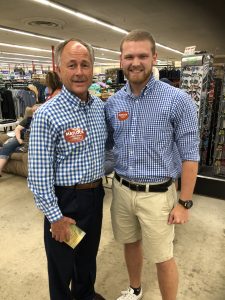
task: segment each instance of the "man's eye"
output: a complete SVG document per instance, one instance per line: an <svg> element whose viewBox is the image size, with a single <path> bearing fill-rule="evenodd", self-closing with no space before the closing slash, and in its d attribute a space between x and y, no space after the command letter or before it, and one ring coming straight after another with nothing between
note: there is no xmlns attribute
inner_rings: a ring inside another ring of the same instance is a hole
<svg viewBox="0 0 225 300"><path fill-rule="evenodd" d="M146 55L140 55L140 59L145 59L149 57Z"/></svg>
<svg viewBox="0 0 225 300"><path fill-rule="evenodd" d="M87 68L89 67L89 64L88 63L84 63L83 65L82 63L82 67Z"/></svg>

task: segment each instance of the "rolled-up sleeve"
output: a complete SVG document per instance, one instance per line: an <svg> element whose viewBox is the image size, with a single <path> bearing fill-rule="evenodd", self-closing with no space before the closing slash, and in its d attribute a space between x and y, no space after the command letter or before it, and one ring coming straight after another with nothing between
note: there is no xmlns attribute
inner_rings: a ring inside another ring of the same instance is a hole
<svg viewBox="0 0 225 300"><path fill-rule="evenodd" d="M178 95L178 97L173 108L174 121L175 133L175 139L180 156L183 161L199 161L200 157L199 156L199 141L200 143L199 135L199 131L197 111L196 106L194 102L191 97L184 93Z"/></svg>

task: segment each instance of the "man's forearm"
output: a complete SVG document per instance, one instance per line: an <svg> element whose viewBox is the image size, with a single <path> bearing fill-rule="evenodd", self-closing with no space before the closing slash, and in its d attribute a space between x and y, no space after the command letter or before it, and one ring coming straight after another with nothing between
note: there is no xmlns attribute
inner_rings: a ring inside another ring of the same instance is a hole
<svg viewBox="0 0 225 300"><path fill-rule="evenodd" d="M193 193L196 181L198 170L198 162L194 161L184 161L182 164L181 182L181 186L180 199L185 200L191 200L192 198Z"/></svg>

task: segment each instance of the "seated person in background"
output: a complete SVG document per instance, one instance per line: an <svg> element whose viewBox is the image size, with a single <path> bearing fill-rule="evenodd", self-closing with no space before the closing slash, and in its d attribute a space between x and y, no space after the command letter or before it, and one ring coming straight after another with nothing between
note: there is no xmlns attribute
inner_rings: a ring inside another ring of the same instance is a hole
<svg viewBox="0 0 225 300"><path fill-rule="evenodd" d="M59 77L57 73L53 71L51 71L47 73L46 78L45 85L46 83L47 89L47 94L46 101L48 101L49 100L55 96L60 92L62 88L62 84Z"/></svg>
<svg viewBox="0 0 225 300"><path fill-rule="evenodd" d="M4 143L0 149L0 176L1 176L3 168L6 164L8 160L10 155L14 152L27 152L27 147L25 146L25 142L24 140L26 135L29 131L30 126L32 118L32 116L27 116L29 117L24 118L15 129L15 137L11 138L10 138ZM32 107L32 113L34 113L40 105L36 104Z"/></svg>

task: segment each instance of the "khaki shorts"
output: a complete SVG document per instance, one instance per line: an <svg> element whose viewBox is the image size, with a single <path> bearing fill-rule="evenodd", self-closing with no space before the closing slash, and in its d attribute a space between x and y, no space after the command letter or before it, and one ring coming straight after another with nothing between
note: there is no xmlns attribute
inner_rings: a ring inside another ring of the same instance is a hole
<svg viewBox="0 0 225 300"><path fill-rule="evenodd" d="M129 188L120 184L114 177L113 182L113 198L111 208L112 225L115 238L118 242L125 244L128 243L132 243L142 239L146 248L145 255L153 261L153 262L158 263L171 259L173 255L174 225L168 225L168 218L171 211L177 198L176 188L174 183L169 187L167 192L162 193L150 192L138 192L130 190Z"/></svg>

